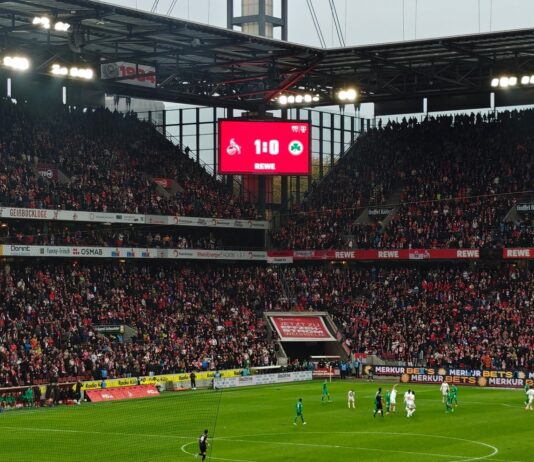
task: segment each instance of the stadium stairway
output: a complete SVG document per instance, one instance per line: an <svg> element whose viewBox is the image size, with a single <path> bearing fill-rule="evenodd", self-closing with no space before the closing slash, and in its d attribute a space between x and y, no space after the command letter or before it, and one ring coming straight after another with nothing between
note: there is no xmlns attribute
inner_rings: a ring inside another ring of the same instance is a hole
<svg viewBox="0 0 534 462"><path fill-rule="evenodd" d="M388 196L384 204L370 205L364 209L357 219L356 219L355 223L359 225L367 225L375 223L375 219L369 216L369 210L372 209L382 208L385 209L390 209L389 213L381 220L383 227L387 227L392 218L394 217L398 210L398 205L400 201L403 189L399 188L392 193L392 194Z"/></svg>
<svg viewBox="0 0 534 462"><path fill-rule="evenodd" d="M502 221L505 222L514 222L518 221L519 217L515 204L511 206L511 207L505 216ZM526 194L517 199L517 203L533 203L534 201L534 194Z"/></svg>

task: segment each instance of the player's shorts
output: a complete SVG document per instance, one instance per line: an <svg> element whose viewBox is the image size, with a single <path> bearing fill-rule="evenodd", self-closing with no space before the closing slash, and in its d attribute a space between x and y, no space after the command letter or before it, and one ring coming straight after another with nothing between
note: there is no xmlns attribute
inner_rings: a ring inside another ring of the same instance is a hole
<svg viewBox="0 0 534 462"><path fill-rule="evenodd" d="M205 453L207 450L207 446L205 446L201 445L200 447L199 445L199 452L201 453Z"/></svg>
<svg viewBox="0 0 534 462"><path fill-rule="evenodd" d="M529 398L528 403L530 404L534 403L534 398Z"/></svg>
<svg viewBox="0 0 534 462"><path fill-rule="evenodd" d="M350 402L354 402L355 400L355 398L348 398L349 403Z"/></svg>
<svg viewBox="0 0 534 462"><path fill-rule="evenodd" d="M396 398L392 398L390 401L390 404L396 404Z"/></svg>
<svg viewBox="0 0 534 462"><path fill-rule="evenodd" d="M383 408L382 403L376 403L375 406L377 410L381 410Z"/></svg>
<svg viewBox="0 0 534 462"><path fill-rule="evenodd" d="M443 391L445 392L442 392L442 396L447 396L448 392L447 391Z"/></svg>

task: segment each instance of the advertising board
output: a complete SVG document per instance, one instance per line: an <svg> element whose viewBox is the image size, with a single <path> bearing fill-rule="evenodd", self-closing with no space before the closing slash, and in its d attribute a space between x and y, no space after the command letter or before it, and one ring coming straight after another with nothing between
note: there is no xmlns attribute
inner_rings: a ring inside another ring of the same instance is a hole
<svg viewBox="0 0 534 462"><path fill-rule="evenodd" d="M298 371L296 372L286 372L238 377L216 378L214 384L216 388L231 388L238 387L262 385L294 382L312 380L312 371Z"/></svg>
<svg viewBox="0 0 534 462"><path fill-rule="evenodd" d="M446 382L451 384L483 387L490 388L523 388L527 384L534 387L534 372L495 370L466 369L442 367L418 367L396 366L366 366L364 369L364 374L371 370L375 376L398 376L402 383L440 384Z"/></svg>
<svg viewBox="0 0 534 462"><path fill-rule="evenodd" d="M156 82L155 67L146 65L120 61L121 62L114 62L101 64L101 80L116 80L121 83L139 86L155 88Z"/></svg>

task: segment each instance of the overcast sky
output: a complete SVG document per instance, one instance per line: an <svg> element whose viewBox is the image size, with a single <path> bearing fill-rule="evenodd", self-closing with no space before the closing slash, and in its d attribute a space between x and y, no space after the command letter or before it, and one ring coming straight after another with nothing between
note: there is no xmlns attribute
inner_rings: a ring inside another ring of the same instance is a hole
<svg viewBox="0 0 534 462"><path fill-rule="evenodd" d="M534 0L334 0L347 45L357 45L474 33L491 31L534 27ZM178 0L170 16L226 27L226 0ZM295 42L319 46L319 40L313 24L306 0L289 0L289 40ZM328 47L340 45L334 28L328 0L312 0ZM108 3L150 11L155 0L107 0ZM159 0L157 10L158 14L166 14L174 0ZM280 1L274 0L276 13ZM233 0L239 8L241 0Z"/></svg>

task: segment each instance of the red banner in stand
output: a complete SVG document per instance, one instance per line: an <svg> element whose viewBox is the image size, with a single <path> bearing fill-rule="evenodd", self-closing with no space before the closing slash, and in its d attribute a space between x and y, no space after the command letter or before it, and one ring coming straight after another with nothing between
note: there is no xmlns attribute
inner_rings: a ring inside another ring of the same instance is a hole
<svg viewBox="0 0 534 462"><path fill-rule="evenodd" d="M57 180L59 175L58 169L56 167L46 164L39 163L37 166L37 171L39 175L47 179L52 180Z"/></svg>
<svg viewBox="0 0 534 462"><path fill-rule="evenodd" d="M480 249L378 249L370 250L316 250L294 251L276 251L268 252L268 258L279 259L283 257L292 257L294 261L301 260L336 260L349 261L354 260L358 261L387 260L475 260L480 258Z"/></svg>
<svg viewBox="0 0 534 462"><path fill-rule="evenodd" d="M321 316L270 316L273 324L277 331L279 336L282 341L331 341L335 340L329 331Z"/></svg>
<svg viewBox="0 0 534 462"><path fill-rule="evenodd" d="M503 259L534 259L534 248L503 248Z"/></svg>
<svg viewBox="0 0 534 462"><path fill-rule="evenodd" d="M88 390L85 392L91 402L96 402L111 401L129 399L142 398L158 396L159 392L154 385L140 385L136 386L92 390Z"/></svg>

